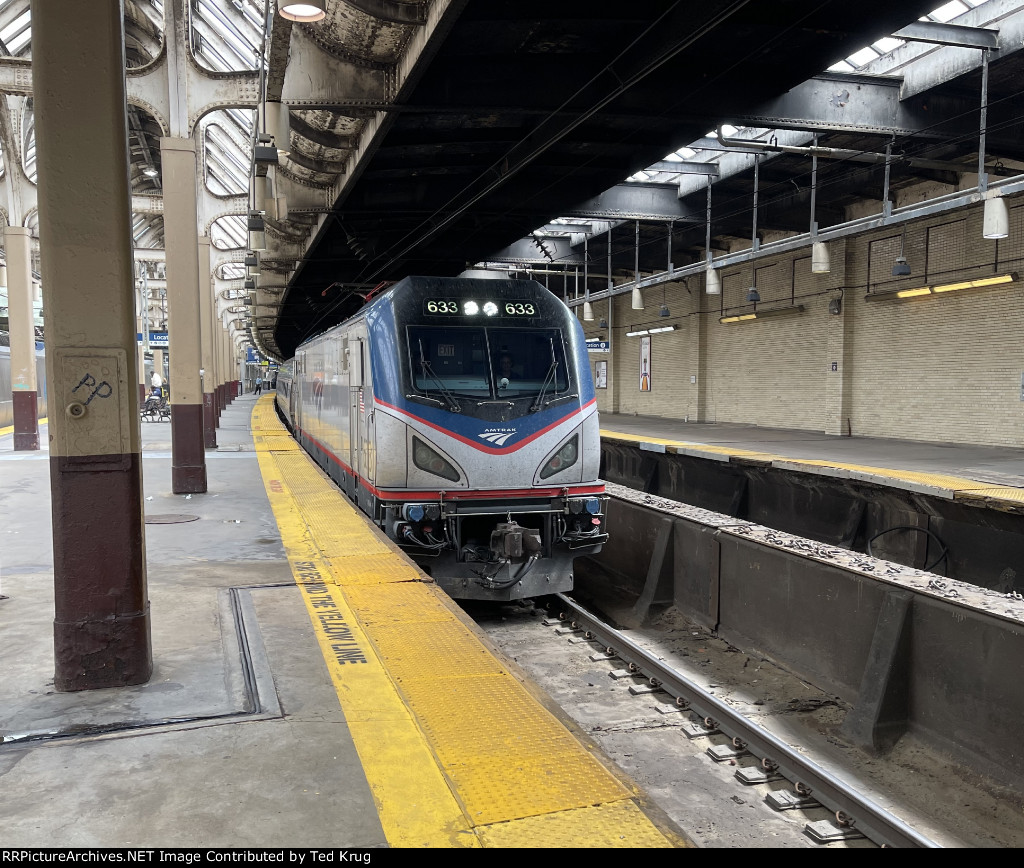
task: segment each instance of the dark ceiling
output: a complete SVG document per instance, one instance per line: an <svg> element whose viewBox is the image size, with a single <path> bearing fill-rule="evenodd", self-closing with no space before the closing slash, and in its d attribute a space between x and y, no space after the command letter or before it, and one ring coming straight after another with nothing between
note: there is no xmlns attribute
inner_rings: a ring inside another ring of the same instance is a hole
<svg viewBox="0 0 1024 868"><path fill-rule="evenodd" d="M779 2L684 2L601 0L468 0L424 72L414 79L389 113L381 146L364 159L291 282L274 332L274 342L285 358L304 339L340 321L362 303L358 293L410 274L452 275L492 255L711 130L783 94L859 48L893 32L934 8L935 0L864 0L854 5L836 0L783 0ZM809 159L769 160L760 168L764 227L807 231ZM881 183L880 165L821 161L817 218L824 227L839 220L843 201ZM927 155L933 162L961 160L978 145L965 132L977 123L977 91L968 80L962 100L976 109L953 133L894 143L898 155ZM714 234L750 236L750 177L737 176L715 186ZM704 240L704 194L680 201L681 222L673 225L673 255L678 265L701 257ZM665 267L667 227L645 223L643 249L655 268ZM887 140L878 134L828 134L828 146L878 152ZM634 230L626 226L612 241L616 267L634 268ZM906 160L892 169L895 185L911 172L943 172L942 166L913 167ZM604 264L604 252L596 238L589 255ZM1007 119L1006 145L1013 148L1016 130ZM1006 119L1014 117L1009 98L1001 103Z"/></svg>

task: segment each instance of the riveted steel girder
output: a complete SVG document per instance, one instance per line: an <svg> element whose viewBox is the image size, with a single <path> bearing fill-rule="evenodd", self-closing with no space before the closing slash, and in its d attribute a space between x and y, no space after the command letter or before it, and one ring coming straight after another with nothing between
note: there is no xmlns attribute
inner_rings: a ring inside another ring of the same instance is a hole
<svg viewBox="0 0 1024 868"><path fill-rule="evenodd" d="M546 237L542 239L524 238L504 249L488 255L487 260L491 262L501 262L531 264L545 264L557 261L560 265L582 265L584 260L581 252L573 252L568 235L561 237Z"/></svg>
<svg viewBox="0 0 1024 868"><path fill-rule="evenodd" d="M565 212L564 216L574 218L586 218L615 221L625 219L688 222L704 222L704 213L684 205L673 186L639 183L624 183L616 186L597 196L580 203Z"/></svg>
<svg viewBox="0 0 1024 868"><path fill-rule="evenodd" d="M395 95L390 72L384 69L368 68L328 54L307 36L302 29L293 27L290 32L290 43L287 63L281 88L280 100L293 108L324 108L371 105L389 102Z"/></svg>

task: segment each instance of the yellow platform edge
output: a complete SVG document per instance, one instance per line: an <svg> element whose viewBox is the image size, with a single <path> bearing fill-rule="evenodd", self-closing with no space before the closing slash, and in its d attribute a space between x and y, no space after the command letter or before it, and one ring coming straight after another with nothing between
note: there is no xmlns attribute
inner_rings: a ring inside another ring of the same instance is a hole
<svg viewBox="0 0 1024 868"><path fill-rule="evenodd" d="M784 462L788 465L802 465L807 467L807 472L813 473L815 468L831 468L874 477L871 481L882 484L888 479L894 483L893 487L899 487L898 483L933 487L942 491L957 500L982 500L997 508L1002 505L1012 509L1024 501L1024 489L1009 487L997 487L989 483L949 475L915 471L909 471L823 460L794 458L721 446L636 435L601 429L600 436L604 439L634 444L649 443L664 446L667 451L675 453L684 449L731 456L739 459L772 462Z"/></svg>
<svg viewBox="0 0 1024 868"><path fill-rule="evenodd" d="M302 464L278 435L284 430L270 395L258 399L251 423L260 468L288 559L361 760L389 845L400 847L674 847L691 845L665 823L655 823L641 807L642 794L606 768L503 665L460 616L459 609L365 521L335 485L307 458ZM391 558L384 577L373 580L369 562ZM425 656L445 660L443 673L422 665ZM332 521L308 513L330 509ZM344 551L354 543L355 555Z"/></svg>

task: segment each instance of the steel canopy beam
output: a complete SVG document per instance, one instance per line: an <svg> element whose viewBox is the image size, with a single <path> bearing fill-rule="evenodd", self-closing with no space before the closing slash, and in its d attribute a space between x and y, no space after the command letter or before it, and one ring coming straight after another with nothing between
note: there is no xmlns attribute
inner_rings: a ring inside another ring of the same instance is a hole
<svg viewBox="0 0 1024 868"><path fill-rule="evenodd" d="M564 217L595 219L611 221L630 219L703 223L705 214L687 206L680 200L674 185L638 183L622 183L592 198L579 203L564 213Z"/></svg>
<svg viewBox="0 0 1024 868"><path fill-rule="evenodd" d="M917 21L893 33L893 37L905 40L963 47L997 49L999 30L995 30L931 21Z"/></svg>

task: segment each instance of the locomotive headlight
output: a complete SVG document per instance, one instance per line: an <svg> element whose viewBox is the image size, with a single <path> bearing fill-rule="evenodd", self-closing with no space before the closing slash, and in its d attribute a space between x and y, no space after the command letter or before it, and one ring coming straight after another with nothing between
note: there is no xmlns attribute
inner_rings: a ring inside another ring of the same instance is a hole
<svg viewBox="0 0 1024 868"><path fill-rule="evenodd" d="M498 313L498 309L497 305L493 302L485 302L483 309L485 315L489 316L493 316Z"/></svg>
<svg viewBox="0 0 1024 868"><path fill-rule="evenodd" d="M578 434L574 434L571 439L561 446L547 462L540 473L540 478L545 479L574 465L579 457Z"/></svg>
<svg viewBox="0 0 1024 868"><path fill-rule="evenodd" d="M413 437L413 462L416 467L434 475L453 481L459 481L459 473L451 464L433 449L417 437Z"/></svg>
<svg viewBox="0 0 1024 868"><path fill-rule="evenodd" d="M463 310L466 315L475 315L479 313L479 305L474 301L470 300L465 302Z"/></svg>

